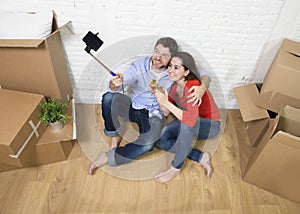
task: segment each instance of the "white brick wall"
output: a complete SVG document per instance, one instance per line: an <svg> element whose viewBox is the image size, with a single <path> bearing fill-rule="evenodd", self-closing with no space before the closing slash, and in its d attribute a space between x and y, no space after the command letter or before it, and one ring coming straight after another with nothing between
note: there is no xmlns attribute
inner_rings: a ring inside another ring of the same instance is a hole
<svg viewBox="0 0 300 214"><path fill-rule="evenodd" d="M282 38L286 37L296 40L300 39L300 0L226 0L222 1L212 0L133 0L129 1L121 0L110 1L106 0L67 0L63 1L49 0L40 1L36 0L0 0L1 9L12 10L32 10L42 8L51 8L58 14L58 20L61 24L66 20L72 20L72 33L66 29L62 32L62 36L67 58L70 66L70 73L77 102L89 102L100 101L101 90L105 90L104 83L110 76L87 54L83 50L85 46L81 40L88 31L99 32L99 36L105 42L97 54L105 64L117 69L127 67L119 64L123 61L131 61L126 59L137 55L151 52L152 42L140 42L138 39L148 35L163 36L171 36L176 39L186 51L196 52L198 63L204 66L212 72L214 82L211 89L218 100L223 96L223 102L219 101L220 107L236 108L237 106L232 90L234 86L254 81L262 81L267 69L271 62ZM128 49L128 44L132 45L132 49ZM120 52L120 47L126 49ZM283 27L284 32L280 32ZM273 50L271 54L269 50Z"/></svg>

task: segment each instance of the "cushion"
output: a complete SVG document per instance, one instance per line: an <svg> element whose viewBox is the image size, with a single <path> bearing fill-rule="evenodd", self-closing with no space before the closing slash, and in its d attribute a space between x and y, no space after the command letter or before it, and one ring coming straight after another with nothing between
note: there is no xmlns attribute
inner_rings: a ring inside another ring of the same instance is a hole
<svg viewBox="0 0 300 214"><path fill-rule="evenodd" d="M0 39L41 39L45 38L50 35L52 30L53 12L50 10L45 10L33 12L22 12L8 11L0 10Z"/></svg>

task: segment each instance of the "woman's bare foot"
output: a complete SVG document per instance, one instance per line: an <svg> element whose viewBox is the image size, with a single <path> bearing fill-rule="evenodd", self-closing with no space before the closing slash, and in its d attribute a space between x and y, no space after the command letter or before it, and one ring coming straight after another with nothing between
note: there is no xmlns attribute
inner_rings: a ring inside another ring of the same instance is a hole
<svg viewBox="0 0 300 214"><path fill-rule="evenodd" d="M91 176L93 174L94 170L104 165L106 165L108 160L107 159L107 153L103 152L102 152L95 161L91 164L89 168L88 172Z"/></svg>
<svg viewBox="0 0 300 214"><path fill-rule="evenodd" d="M201 166L206 170L206 173L207 177L211 177L213 171L210 161L210 157L209 153L205 152L204 152L200 161Z"/></svg>
<svg viewBox="0 0 300 214"><path fill-rule="evenodd" d="M163 183L167 182L179 174L181 169L176 169L178 168L171 167L171 168L165 171L158 174L154 177L154 180L158 182Z"/></svg>
<svg viewBox="0 0 300 214"><path fill-rule="evenodd" d="M120 142L121 142L122 138L121 136L113 136L115 137L111 137L109 145L110 149L118 147Z"/></svg>

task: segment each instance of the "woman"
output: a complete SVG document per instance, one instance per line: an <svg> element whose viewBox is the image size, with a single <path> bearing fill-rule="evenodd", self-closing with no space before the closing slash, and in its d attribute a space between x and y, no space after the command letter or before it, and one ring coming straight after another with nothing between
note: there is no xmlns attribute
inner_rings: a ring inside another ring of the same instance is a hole
<svg viewBox="0 0 300 214"><path fill-rule="evenodd" d="M198 86L202 84L195 74L197 71L194 59L191 55L185 52L179 52L172 57L168 67L168 76L169 80L174 81L168 96L158 90L155 91L155 95L161 109L166 117L170 112L175 116L174 120L166 126L159 141L156 144L157 147L175 153L175 156L169 169L156 175L154 179L159 182L167 182L180 173L185 158L187 157L199 163L205 168L207 177L210 177L212 173L212 169L210 163L210 155L197 149L192 149L193 145L193 138L204 139L212 138L218 134L220 130L220 112L211 94L208 90L203 94L201 105L197 106L187 102L187 96L190 94L189 89L194 86Z"/></svg>

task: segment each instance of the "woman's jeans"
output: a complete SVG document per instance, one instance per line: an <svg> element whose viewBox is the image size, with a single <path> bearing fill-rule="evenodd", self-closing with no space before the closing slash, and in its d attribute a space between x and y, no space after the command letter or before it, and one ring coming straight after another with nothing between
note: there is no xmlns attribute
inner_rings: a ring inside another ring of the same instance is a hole
<svg viewBox="0 0 300 214"><path fill-rule="evenodd" d="M167 125L164 129L160 140L156 142L156 146L161 149L171 152L175 154L174 160L172 162L172 166L178 169L182 168L184 161L186 157L197 162L200 162L203 152L193 147L193 145L196 140L195 138L200 139L208 139L217 136L220 131L220 121L214 121L209 119L203 118L198 118L195 126L191 127L181 122L176 118Z"/></svg>
<svg viewBox="0 0 300 214"><path fill-rule="evenodd" d="M128 163L140 156L152 150L156 141L159 139L163 125L164 125L164 121L158 117L153 117L149 118L148 114L148 110L144 109L139 110L132 108L132 102L130 97L124 94L107 92L103 95L102 102L102 114L104 121L104 132L106 136L112 137L117 136L121 136L125 132L126 126L121 126L119 122L119 117L122 117L125 121L136 122L138 126L140 134L136 140L125 145L125 146L116 148L109 150L108 155L108 165L115 166Z"/></svg>

